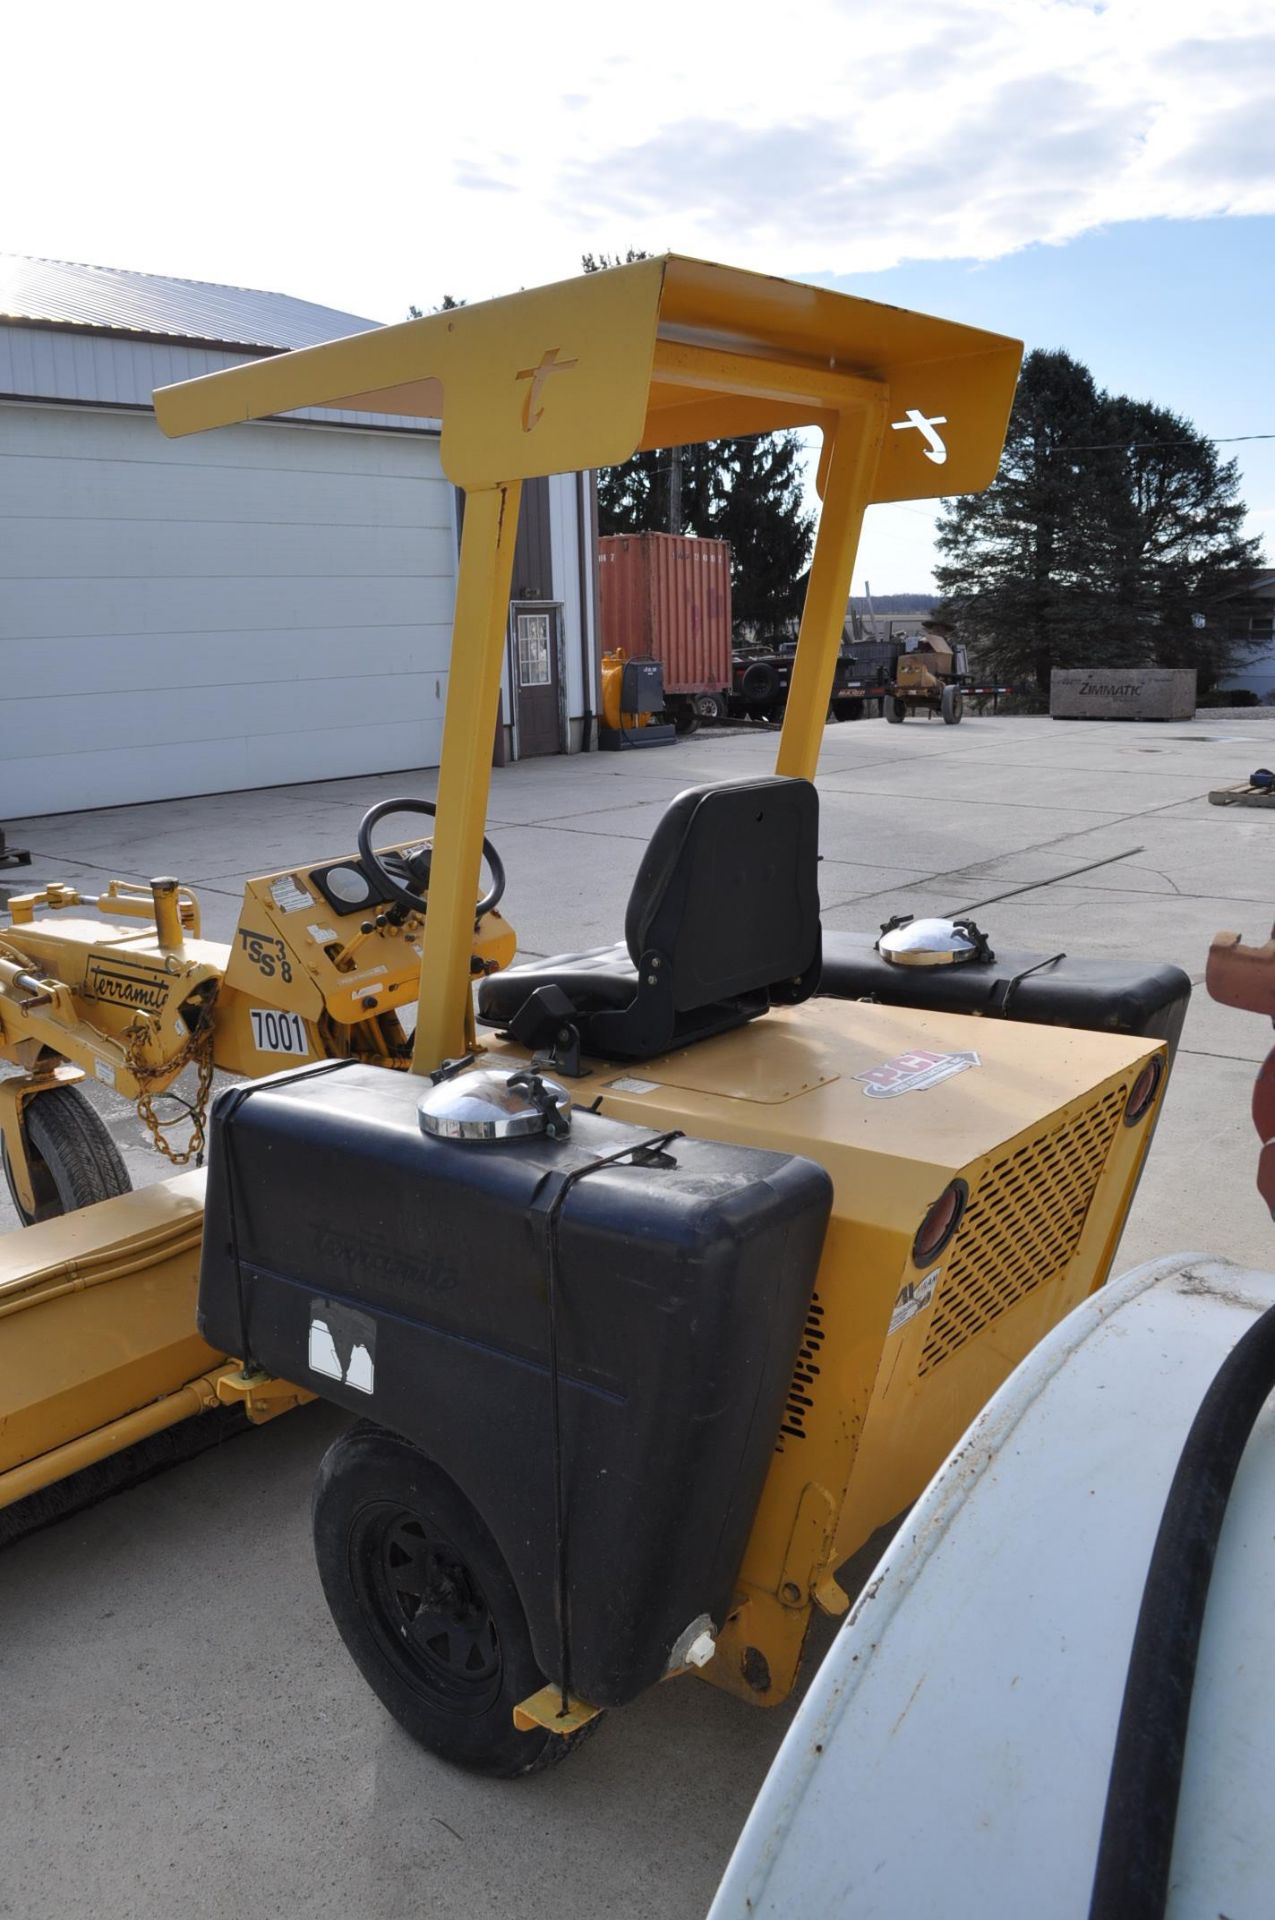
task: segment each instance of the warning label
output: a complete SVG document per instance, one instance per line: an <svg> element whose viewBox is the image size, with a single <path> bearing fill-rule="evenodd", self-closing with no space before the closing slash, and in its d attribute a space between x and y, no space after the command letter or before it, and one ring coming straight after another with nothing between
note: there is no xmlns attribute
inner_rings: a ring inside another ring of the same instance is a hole
<svg viewBox="0 0 1275 1920"><path fill-rule="evenodd" d="M888 1334L896 1333L931 1302L942 1269L934 1269L921 1280L906 1283L897 1296L888 1326Z"/></svg>
<svg viewBox="0 0 1275 1920"><path fill-rule="evenodd" d="M923 1090L968 1069L981 1066L979 1055L973 1051L949 1053L916 1048L853 1077L864 1084L864 1094L870 1097L890 1097Z"/></svg>

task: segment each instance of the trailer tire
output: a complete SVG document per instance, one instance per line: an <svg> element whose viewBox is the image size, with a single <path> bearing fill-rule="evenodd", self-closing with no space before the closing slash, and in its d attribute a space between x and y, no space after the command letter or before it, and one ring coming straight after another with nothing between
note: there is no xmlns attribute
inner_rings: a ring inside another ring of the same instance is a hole
<svg viewBox="0 0 1275 1920"><path fill-rule="evenodd" d="M905 717L907 710L905 702L901 699L887 695L883 702L883 709L886 720L893 724L901 724Z"/></svg>
<svg viewBox="0 0 1275 1920"><path fill-rule="evenodd" d="M963 698L961 688L950 685L943 688L941 700L941 712L944 723L950 725L959 723L963 713Z"/></svg>
<svg viewBox="0 0 1275 1920"><path fill-rule="evenodd" d="M701 721L706 724L718 724L729 718L729 704L726 695L715 693L702 693L694 696L694 704Z"/></svg>
<svg viewBox="0 0 1275 1920"><path fill-rule="evenodd" d="M510 1571L482 1518L453 1481L415 1446L370 1422L360 1422L334 1442L321 1463L312 1503L315 1554L328 1606L349 1654L384 1706L414 1739L447 1762L496 1778L514 1778L545 1769L564 1759L596 1728L597 1719L567 1738L538 1727L526 1733L513 1726L512 1708L546 1684L534 1656L524 1611Z"/></svg>
<svg viewBox="0 0 1275 1920"><path fill-rule="evenodd" d="M866 700L857 696L838 696L833 703L833 710L838 721L860 721L864 716Z"/></svg>
<svg viewBox="0 0 1275 1920"><path fill-rule="evenodd" d="M3 1170L13 1204L24 1226L45 1221L130 1191L131 1183L125 1164L102 1119L77 1086L51 1087L33 1096L24 1106L23 1123L30 1149L37 1210L32 1214L20 1201L7 1147L3 1151Z"/></svg>
<svg viewBox="0 0 1275 1920"><path fill-rule="evenodd" d="M687 736L697 731L700 725L700 715L692 701L684 697L678 699L672 706L672 718L676 733L680 737Z"/></svg>
<svg viewBox="0 0 1275 1920"><path fill-rule="evenodd" d="M768 717L776 703L782 699L783 689L779 674L774 666L768 661L754 661L745 669L740 684L740 693L750 711L758 712Z"/></svg>

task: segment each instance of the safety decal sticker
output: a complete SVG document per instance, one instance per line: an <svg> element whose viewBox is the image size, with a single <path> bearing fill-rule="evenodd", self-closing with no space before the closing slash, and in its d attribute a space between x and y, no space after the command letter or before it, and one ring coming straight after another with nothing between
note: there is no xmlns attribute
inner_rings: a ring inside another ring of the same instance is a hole
<svg viewBox="0 0 1275 1920"><path fill-rule="evenodd" d="M890 1097L926 1089L970 1068L981 1066L980 1056L973 1050L951 1053L916 1048L853 1077L864 1084L864 1093L869 1097Z"/></svg>
<svg viewBox="0 0 1275 1920"><path fill-rule="evenodd" d="M311 1302L308 1347L308 1364L311 1371L369 1395L373 1394L376 1322L369 1316L330 1300L316 1299Z"/></svg>
<svg viewBox="0 0 1275 1920"><path fill-rule="evenodd" d="M906 1283L897 1296L888 1327L888 1333L893 1334L898 1331L927 1306L932 1299L942 1269L934 1269L921 1280Z"/></svg>
<svg viewBox="0 0 1275 1920"><path fill-rule="evenodd" d="M311 895L300 885L296 876L284 874L270 884L270 894L277 908L282 912L287 913L312 905Z"/></svg>

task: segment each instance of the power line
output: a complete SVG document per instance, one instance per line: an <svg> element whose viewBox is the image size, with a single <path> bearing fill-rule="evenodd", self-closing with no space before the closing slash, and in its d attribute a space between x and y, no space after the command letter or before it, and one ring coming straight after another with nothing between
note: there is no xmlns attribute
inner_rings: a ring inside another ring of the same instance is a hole
<svg viewBox="0 0 1275 1920"><path fill-rule="evenodd" d="M1147 442L1121 443L1102 443L1087 445L1065 443L1056 448L1057 452L1078 452L1156 450L1169 447L1195 445L1204 440L1214 445L1275 440L1275 431L1235 436L1214 436L1202 434L1196 436Z"/></svg>

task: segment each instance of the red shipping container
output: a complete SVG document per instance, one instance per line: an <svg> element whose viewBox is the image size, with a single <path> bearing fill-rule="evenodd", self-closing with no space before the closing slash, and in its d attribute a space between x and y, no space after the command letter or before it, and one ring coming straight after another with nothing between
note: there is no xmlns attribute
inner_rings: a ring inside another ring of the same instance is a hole
<svg viewBox="0 0 1275 1920"><path fill-rule="evenodd" d="M665 692L671 694L720 693L730 687L732 667L731 628L730 547L726 541L660 533L602 536L599 541L601 636L606 650L622 649L628 658L661 661Z"/></svg>

